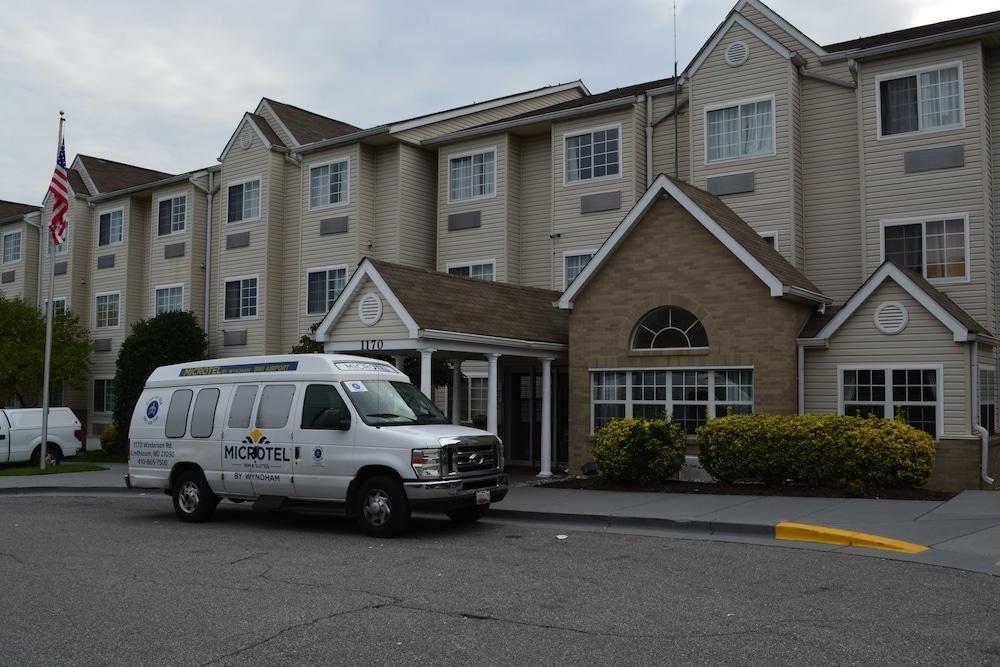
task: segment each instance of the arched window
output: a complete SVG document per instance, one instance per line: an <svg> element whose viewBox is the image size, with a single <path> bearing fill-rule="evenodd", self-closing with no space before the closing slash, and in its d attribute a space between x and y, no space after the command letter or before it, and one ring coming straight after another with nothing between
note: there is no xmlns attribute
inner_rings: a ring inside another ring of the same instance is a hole
<svg viewBox="0 0 1000 667"><path fill-rule="evenodd" d="M680 349L708 347L707 333L701 322L687 310L674 306L663 306L646 314L635 329L632 339L632 349L638 350L657 349Z"/></svg>

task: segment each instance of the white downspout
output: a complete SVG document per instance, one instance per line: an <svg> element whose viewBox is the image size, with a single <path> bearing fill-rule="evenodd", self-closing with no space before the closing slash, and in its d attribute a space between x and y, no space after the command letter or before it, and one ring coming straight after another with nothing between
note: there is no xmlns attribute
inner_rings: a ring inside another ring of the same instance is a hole
<svg viewBox="0 0 1000 667"><path fill-rule="evenodd" d="M204 294L204 320L203 325L206 333L211 331L210 317L211 307L211 255L213 212L213 202L215 189L214 180L214 174L213 170L208 170L208 188L203 187L192 178L188 179L192 185L206 194L207 198L206 235L205 273Z"/></svg>
<svg viewBox="0 0 1000 667"><path fill-rule="evenodd" d="M989 465L989 431L980 424L979 395L978 341L973 341L970 350L970 363L971 389L970 393L971 401L971 416L974 430L979 434L981 442L980 474L982 481L989 485L994 485L994 479L988 475Z"/></svg>

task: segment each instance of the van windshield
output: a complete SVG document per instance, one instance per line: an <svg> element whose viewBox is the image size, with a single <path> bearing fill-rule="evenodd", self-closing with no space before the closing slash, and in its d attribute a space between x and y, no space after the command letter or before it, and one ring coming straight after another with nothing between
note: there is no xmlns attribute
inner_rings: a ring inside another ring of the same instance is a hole
<svg viewBox="0 0 1000 667"><path fill-rule="evenodd" d="M446 424L451 423L440 410L412 384L404 382L379 380L345 381L343 386L359 414L366 423L377 426L386 426L416 424Z"/></svg>

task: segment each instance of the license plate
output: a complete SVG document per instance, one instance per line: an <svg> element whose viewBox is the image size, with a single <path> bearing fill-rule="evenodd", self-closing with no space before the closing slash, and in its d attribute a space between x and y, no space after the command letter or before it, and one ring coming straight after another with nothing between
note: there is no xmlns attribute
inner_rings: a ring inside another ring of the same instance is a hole
<svg viewBox="0 0 1000 667"><path fill-rule="evenodd" d="M490 490L476 490L476 505L488 505L491 501L491 495Z"/></svg>

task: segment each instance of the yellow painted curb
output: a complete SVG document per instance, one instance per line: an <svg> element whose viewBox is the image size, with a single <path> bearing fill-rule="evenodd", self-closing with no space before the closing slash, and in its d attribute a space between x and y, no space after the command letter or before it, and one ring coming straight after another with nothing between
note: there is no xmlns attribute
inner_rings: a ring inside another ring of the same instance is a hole
<svg viewBox="0 0 1000 667"><path fill-rule="evenodd" d="M775 538L781 540L813 542L846 546L851 546L892 551L911 554L916 554L929 550L926 546L876 535L815 525L789 522L782 522L775 525Z"/></svg>

